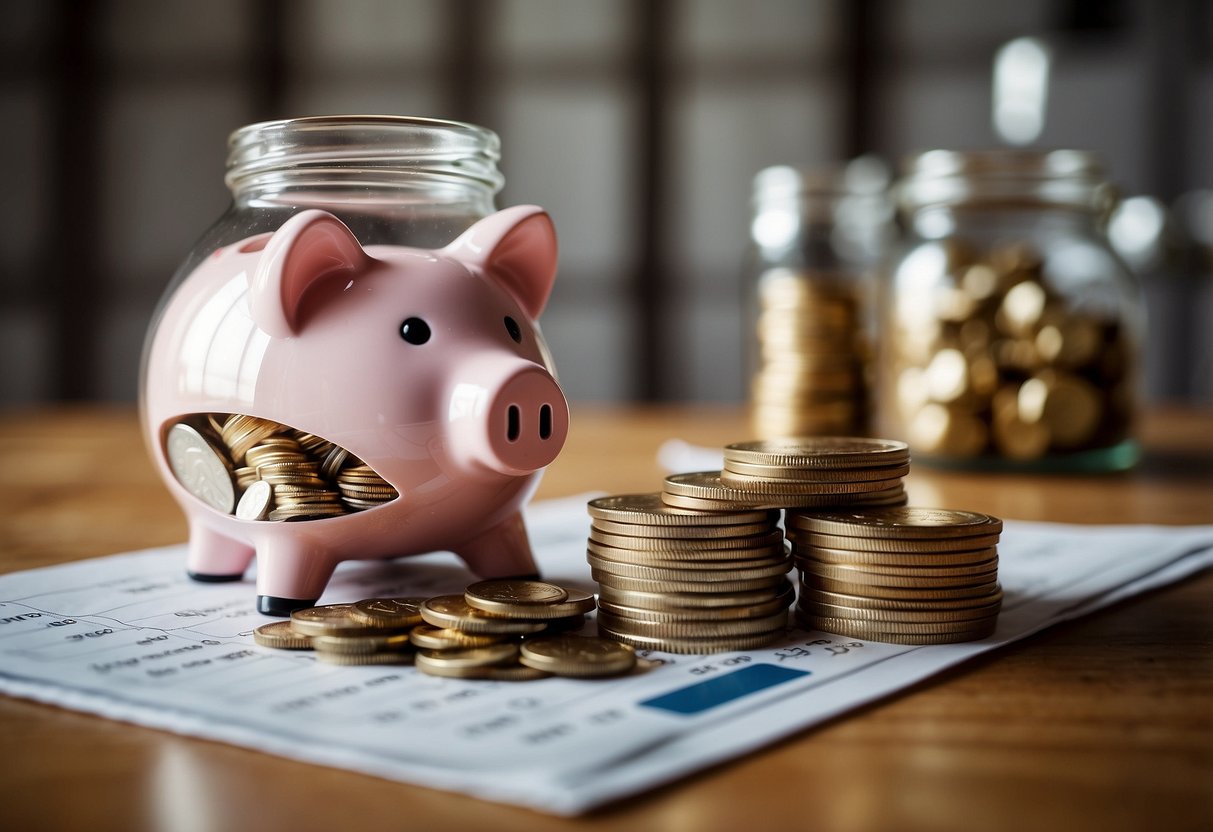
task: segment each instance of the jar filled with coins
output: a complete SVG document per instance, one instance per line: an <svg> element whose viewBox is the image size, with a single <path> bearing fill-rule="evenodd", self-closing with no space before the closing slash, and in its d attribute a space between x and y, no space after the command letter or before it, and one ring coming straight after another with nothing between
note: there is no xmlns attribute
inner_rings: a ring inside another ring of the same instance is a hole
<svg viewBox="0 0 1213 832"><path fill-rule="evenodd" d="M1140 402L1135 373L1145 324L1139 285L1105 240L1104 224L1115 198L1097 159L1088 152L1068 150L959 152L935 150L910 159L899 193L910 237L890 266L881 301L880 395L883 430L909 442L918 459L965 466L1038 470L1098 471L1131 468L1140 453L1134 438L1134 415Z"/></svg>
<svg viewBox="0 0 1213 832"><path fill-rule="evenodd" d="M504 183L497 166L501 144L493 131L466 123L392 116L308 117L259 123L240 128L230 135L225 181L233 196L231 206L200 238L172 278L150 326L142 362L141 405L145 437L159 435L147 426L147 375L153 338L169 301L201 264L239 242L237 254L262 252L269 236L293 216L310 208L326 211L348 226L362 246L385 245L439 249L495 210L494 197ZM247 412L232 412L232 399L252 400L258 383L260 342L237 320L249 306L244 294L245 275L242 271L193 324L186 346L199 378L205 366L209 374L204 393L215 404L182 415L163 438L175 471L187 491L222 511L247 521L314 520L366 510L398 498L398 492L351 451L318 435ZM297 405L294 410L312 414L332 405L319 385L315 401ZM351 372L357 372L363 356L349 355Z"/></svg>
<svg viewBox="0 0 1213 832"><path fill-rule="evenodd" d="M891 231L891 206L887 197L888 175L882 162L863 157L842 168L814 172L781 165L763 170L754 179L752 202L750 285L750 352L752 429L758 438L812 435L862 435L869 431L870 312L872 293L872 268L878 263Z"/></svg>

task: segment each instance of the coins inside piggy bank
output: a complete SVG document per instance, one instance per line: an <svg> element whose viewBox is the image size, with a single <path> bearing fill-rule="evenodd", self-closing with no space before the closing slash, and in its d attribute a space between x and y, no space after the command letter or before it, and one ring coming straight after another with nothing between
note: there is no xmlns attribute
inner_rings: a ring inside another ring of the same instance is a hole
<svg viewBox="0 0 1213 832"><path fill-rule="evenodd" d="M279 423L249 415L211 413L188 417L170 427L165 441L170 467L179 483L191 494L216 509L246 521L299 521L338 516L373 508L396 499L400 494L360 459L335 443Z"/></svg>

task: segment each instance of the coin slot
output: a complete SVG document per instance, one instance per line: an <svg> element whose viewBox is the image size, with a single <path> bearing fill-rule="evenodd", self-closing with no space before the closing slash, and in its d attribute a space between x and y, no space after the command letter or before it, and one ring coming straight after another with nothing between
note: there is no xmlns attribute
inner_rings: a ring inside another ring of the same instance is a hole
<svg viewBox="0 0 1213 832"><path fill-rule="evenodd" d="M541 440L548 440L552 434L552 409L549 404L545 404L540 408L539 415L539 435Z"/></svg>
<svg viewBox="0 0 1213 832"><path fill-rule="evenodd" d="M520 408L516 405L509 405L507 412L507 439L510 443L517 441L520 435L521 428L520 424L521 420Z"/></svg>

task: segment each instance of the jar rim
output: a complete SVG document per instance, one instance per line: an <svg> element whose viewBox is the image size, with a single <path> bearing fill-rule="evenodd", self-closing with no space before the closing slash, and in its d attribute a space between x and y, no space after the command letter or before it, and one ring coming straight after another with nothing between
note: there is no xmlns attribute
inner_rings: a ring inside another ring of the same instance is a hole
<svg viewBox="0 0 1213 832"><path fill-rule="evenodd" d="M958 150L932 149L908 156L902 161L903 177L898 186L898 196L903 209L912 210L939 205L984 204L1036 206L1045 205L1103 211L1114 196L1111 185L1107 182L1104 165L1096 152L1078 149L1000 149Z"/></svg>
<svg viewBox="0 0 1213 832"><path fill-rule="evenodd" d="M496 165L500 158L500 140L494 131L471 123L421 117L388 115L328 115L264 121L242 126L229 135L225 182L234 194L256 187L267 178L279 182L283 176L293 179L322 176L336 170L362 173L365 181L381 178L384 185L421 176L477 184L497 193L505 182Z"/></svg>

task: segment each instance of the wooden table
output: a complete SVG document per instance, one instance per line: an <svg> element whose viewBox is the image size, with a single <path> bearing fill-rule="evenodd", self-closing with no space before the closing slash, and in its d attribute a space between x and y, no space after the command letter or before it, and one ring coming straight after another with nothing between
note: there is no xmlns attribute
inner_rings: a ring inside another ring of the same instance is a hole
<svg viewBox="0 0 1213 832"><path fill-rule="evenodd" d="M547 830L578 827L627 830L920 829L1208 830L1213 824L1213 576L1206 573L970 662L899 695L755 754L574 821L178 736L0 696L0 829L224 830L267 829ZM184 540L185 524L148 463L131 408L89 408L0 414L0 570L12 571ZM1174 411L1155 414L1146 427L1148 457L1130 474L1095 477L1000 476L939 472L917 466L908 481L912 503L969 508L1011 518L1101 523L1213 523L1213 414ZM716 446L746 435L740 411L679 408L652 410L576 407L568 446L545 479L539 496L657 490L661 476L654 450L670 436Z"/></svg>

